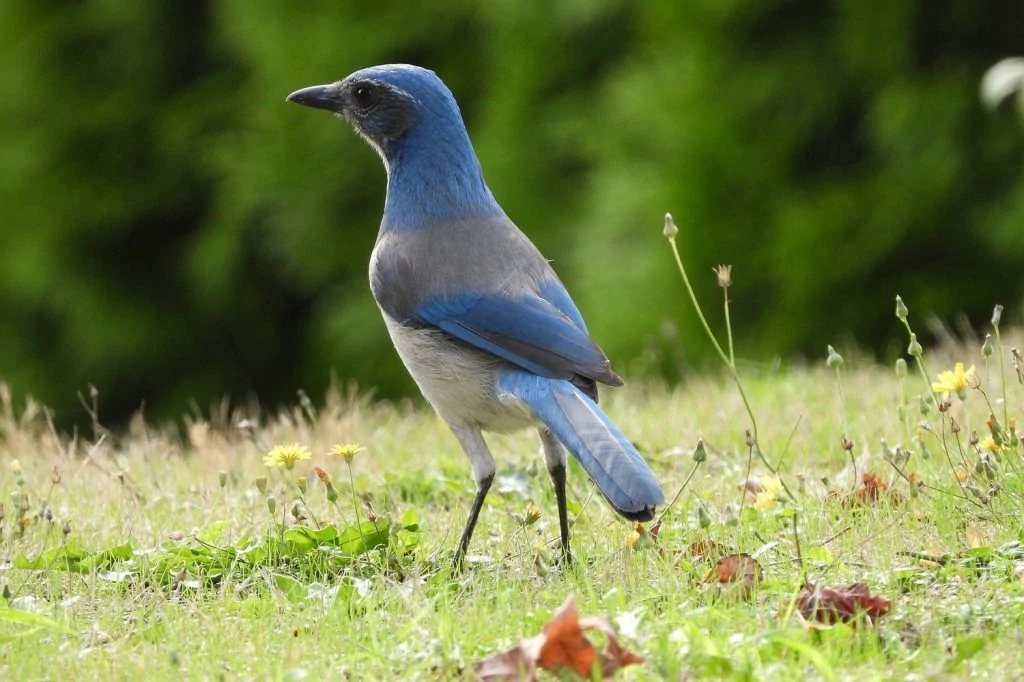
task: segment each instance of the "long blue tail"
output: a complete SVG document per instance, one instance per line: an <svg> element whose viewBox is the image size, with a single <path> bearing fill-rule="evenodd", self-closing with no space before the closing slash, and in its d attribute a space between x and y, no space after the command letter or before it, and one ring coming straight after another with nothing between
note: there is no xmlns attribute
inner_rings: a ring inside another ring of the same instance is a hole
<svg viewBox="0 0 1024 682"><path fill-rule="evenodd" d="M535 414L566 447L579 462L615 510L629 520L646 521L653 518L655 507L664 502L664 495L653 473L641 455L596 403L567 381L541 377L522 370L506 370L499 375L497 386L500 396L511 395L527 403Z"/></svg>

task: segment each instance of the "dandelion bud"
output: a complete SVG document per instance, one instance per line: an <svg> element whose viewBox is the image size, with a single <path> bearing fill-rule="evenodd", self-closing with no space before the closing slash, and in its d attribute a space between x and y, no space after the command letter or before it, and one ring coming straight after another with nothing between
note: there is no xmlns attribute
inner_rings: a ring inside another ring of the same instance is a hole
<svg viewBox="0 0 1024 682"><path fill-rule="evenodd" d="M301 495L304 495L308 489L308 479L304 476L296 478L295 483L296 487Z"/></svg>
<svg viewBox="0 0 1024 682"><path fill-rule="evenodd" d="M53 516L51 508L47 506L44 510L43 515L44 520L48 522L53 522Z"/></svg>
<svg viewBox="0 0 1024 682"><path fill-rule="evenodd" d="M917 338L916 333L911 333L910 338L910 342L908 346L908 354L916 358L920 358L923 354L923 349Z"/></svg>
<svg viewBox="0 0 1024 682"><path fill-rule="evenodd" d="M896 374L899 379L904 379L907 375L908 371L908 367L906 361L902 358L898 358L895 365L895 370Z"/></svg>
<svg viewBox="0 0 1024 682"><path fill-rule="evenodd" d="M953 434L959 434L961 430L959 423L955 419L951 417L950 420L950 429Z"/></svg>
<svg viewBox="0 0 1024 682"><path fill-rule="evenodd" d="M951 406L951 402L947 400L944 400L939 403L938 408L940 413L946 413Z"/></svg>
<svg viewBox="0 0 1024 682"><path fill-rule="evenodd" d="M336 502L339 497L339 492L331 481L327 481L326 486L326 496L328 501L332 503Z"/></svg>
<svg viewBox="0 0 1024 682"><path fill-rule="evenodd" d="M666 212L664 221L663 234L667 239L672 240L674 239L678 232L678 228L675 224L672 215Z"/></svg>
<svg viewBox="0 0 1024 682"><path fill-rule="evenodd" d="M987 494L980 490L976 485L972 484L966 484L965 488L980 501L984 504L987 504L989 500Z"/></svg>
<svg viewBox="0 0 1024 682"><path fill-rule="evenodd" d="M218 474L218 482L220 487L222 488L226 487L228 480L228 473L225 471L220 471Z"/></svg>
<svg viewBox="0 0 1024 682"><path fill-rule="evenodd" d="M317 476L320 481L326 484L330 482L330 476L326 470L319 466L315 466L314 470Z"/></svg>
<svg viewBox="0 0 1024 682"><path fill-rule="evenodd" d="M907 317L909 312L901 296L897 295L895 301L896 299L896 317L901 321L906 322Z"/></svg>
<svg viewBox="0 0 1024 682"><path fill-rule="evenodd" d="M1001 316L1004 309L1004 305L998 304L994 306L991 320L991 324L995 327L999 327L1001 320Z"/></svg>
<svg viewBox="0 0 1024 682"><path fill-rule="evenodd" d="M55 465L53 465L51 473L51 482L53 485L57 485L61 483L62 476L59 468Z"/></svg>
<svg viewBox="0 0 1024 682"><path fill-rule="evenodd" d="M896 412L898 420L902 422L906 420L906 411L905 406L901 404L902 405L897 405Z"/></svg>
<svg viewBox="0 0 1024 682"><path fill-rule="evenodd" d="M704 463L707 459L707 453L702 439L698 439L698 441L693 453L693 458L695 463Z"/></svg>
<svg viewBox="0 0 1024 682"><path fill-rule="evenodd" d="M968 441L970 446L975 446L981 441L976 431L972 431Z"/></svg>
<svg viewBox="0 0 1024 682"><path fill-rule="evenodd" d="M292 507L290 511L291 516L297 521L302 520L302 512L300 504L297 502L295 502Z"/></svg>
<svg viewBox="0 0 1024 682"><path fill-rule="evenodd" d="M840 367L843 363L843 359L841 355L837 353L833 346L829 345L828 344L827 349L828 354L827 359L827 366L831 368Z"/></svg>
<svg viewBox="0 0 1024 682"><path fill-rule="evenodd" d="M854 447L854 443L848 436L844 434L841 440L842 449L848 452L852 451Z"/></svg>
<svg viewBox="0 0 1024 682"><path fill-rule="evenodd" d="M66 521L64 525L63 524L62 532L65 537L69 535L71 532L71 526L70 521Z"/></svg>
<svg viewBox="0 0 1024 682"><path fill-rule="evenodd" d="M985 336L983 344L981 348L981 352L984 358L990 358L994 353L994 346L992 340L992 336L989 332Z"/></svg>
<svg viewBox="0 0 1024 682"><path fill-rule="evenodd" d="M258 476L255 480L255 486L258 491L261 495L265 495L267 488L267 480L266 476Z"/></svg>
<svg viewBox="0 0 1024 682"><path fill-rule="evenodd" d="M710 515L703 505L698 505L697 509L698 523L701 529L706 529L712 525L713 521Z"/></svg>
<svg viewBox="0 0 1024 682"><path fill-rule="evenodd" d="M880 441L882 453L882 457L887 461L892 461L894 457L894 453L888 445L886 440L883 437Z"/></svg>
<svg viewBox="0 0 1024 682"><path fill-rule="evenodd" d="M930 412L930 408L929 401L923 396L919 395L917 396L918 406L919 411L922 415L926 415Z"/></svg>
<svg viewBox="0 0 1024 682"><path fill-rule="evenodd" d="M745 444L748 448L752 448L756 445L756 441L750 429L745 430Z"/></svg>
<svg viewBox="0 0 1024 682"><path fill-rule="evenodd" d="M273 515L276 513L277 503L277 499L273 496L267 496L266 501L267 507L270 514Z"/></svg>

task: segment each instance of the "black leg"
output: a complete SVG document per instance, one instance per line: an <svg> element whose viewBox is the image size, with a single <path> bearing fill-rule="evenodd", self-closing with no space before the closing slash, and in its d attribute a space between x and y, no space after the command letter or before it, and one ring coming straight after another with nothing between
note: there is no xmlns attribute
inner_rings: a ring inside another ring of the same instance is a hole
<svg viewBox="0 0 1024 682"><path fill-rule="evenodd" d="M553 482L558 510L562 550L564 559L567 565L572 563L572 556L570 551L569 536L569 530L567 514L566 497L566 468L564 464L559 464L549 469L550 476Z"/></svg>
<svg viewBox="0 0 1024 682"><path fill-rule="evenodd" d="M460 540L454 559L454 564L456 569L460 569L477 522L481 510L488 492L493 482L494 474L490 474L478 482L477 492L472 505L469 516ZM564 471L563 473L563 485L564 483Z"/></svg>

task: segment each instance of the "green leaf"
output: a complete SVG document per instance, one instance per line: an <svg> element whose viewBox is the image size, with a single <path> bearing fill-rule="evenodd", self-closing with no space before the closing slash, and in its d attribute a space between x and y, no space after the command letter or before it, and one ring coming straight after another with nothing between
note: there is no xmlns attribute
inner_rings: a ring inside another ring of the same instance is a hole
<svg viewBox="0 0 1024 682"><path fill-rule="evenodd" d="M347 555L358 556L373 549L387 544L389 535L389 526L385 523L367 521L360 524L347 527L339 538L338 545Z"/></svg>
<svg viewBox="0 0 1024 682"><path fill-rule="evenodd" d="M808 561L812 561L825 564L831 564L833 561L833 555L825 546L812 546L803 550L803 558Z"/></svg>
<svg viewBox="0 0 1024 682"><path fill-rule="evenodd" d="M971 658L981 651L986 644L986 638L979 636L962 636L954 638L955 656L944 664L944 672L951 672L957 668L965 661Z"/></svg>
<svg viewBox="0 0 1024 682"><path fill-rule="evenodd" d="M36 613L8 607L0 607L0 621L21 625L28 627L33 631L43 628L55 630L69 634L74 631L45 616Z"/></svg>
<svg viewBox="0 0 1024 682"><path fill-rule="evenodd" d="M420 519L418 511L414 509L407 509L402 515L400 523L403 529L412 532L419 532Z"/></svg>
<svg viewBox="0 0 1024 682"><path fill-rule="evenodd" d="M206 526L196 533L195 537L199 542L209 544L218 544L224 532L229 527L229 521L223 520L212 523Z"/></svg>
<svg viewBox="0 0 1024 682"><path fill-rule="evenodd" d="M776 636L771 641L800 655L818 670L824 680L833 681L837 679L834 670L828 662L820 652L810 645L799 641L784 638Z"/></svg>
<svg viewBox="0 0 1024 682"><path fill-rule="evenodd" d="M287 575L275 573L272 577L276 588L283 593L286 598L291 602L295 603L306 600L308 596L308 591L307 587L296 579Z"/></svg>

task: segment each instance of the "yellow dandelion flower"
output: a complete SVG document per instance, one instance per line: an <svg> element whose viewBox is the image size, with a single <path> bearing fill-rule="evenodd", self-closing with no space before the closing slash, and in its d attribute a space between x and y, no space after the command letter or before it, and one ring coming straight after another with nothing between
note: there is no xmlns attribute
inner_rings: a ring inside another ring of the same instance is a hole
<svg viewBox="0 0 1024 682"><path fill-rule="evenodd" d="M528 503L524 519L524 526L534 525L542 516L542 512L532 501Z"/></svg>
<svg viewBox="0 0 1024 682"><path fill-rule="evenodd" d="M9 464L9 468L14 474L19 475L22 473L22 467L18 459L13 459Z"/></svg>
<svg viewBox="0 0 1024 682"><path fill-rule="evenodd" d="M625 544L627 548L632 549L634 548L641 537L641 535L638 531L634 529L629 532L625 537Z"/></svg>
<svg viewBox="0 0 1024 682"><path fill-rule="evenodd" d="M308 448L296 443L286 443L275 446L263 459L264 465L268 467L283 467L290 471L292 470L297 462L303 460L310 460L312 456Z"/></svg>
<svg viewBox="0 0 1024 682"><path fill-rule="evenodd" d="M764 491L758 492L753 503L753 507L759 512L766 512L772 509L776 504L778 500L778 496L776 494Z"/></svg>
<svg viewBox="0 0 1024 682"><path fill-rule="evenodd" d="M782 483L779 477L772 476L760 480L762 490L771 494L777 498L782 493L783 489Z"/></svg>
<svg viewBox="0 0 1024 682"><path fill-rule="evenodd" d="M991 436L987 436L978 443L978 447L983 451L987 451L994 454L999 454L999 447Z"/></svg>
<svg viewBox="0 0 1024 682"><path fill-rule="evenodd" d="M344 458L346 462L350 464L356 455L366 450L366 448L358 444L352 443L348 443L344 444L337 444L331 449L330 454Z"/></svg>
<svg viewBox="0 0 1024 682"><path fill-rule="evenodd" d="M957 362L953 370L941 372L938 376L938 380L931 384L934 391L942 394L944 401L948 399L950 392L955 392L961 400L965 400L967 388L978 386L974 365L965 371L963 362Z"/></svg>

